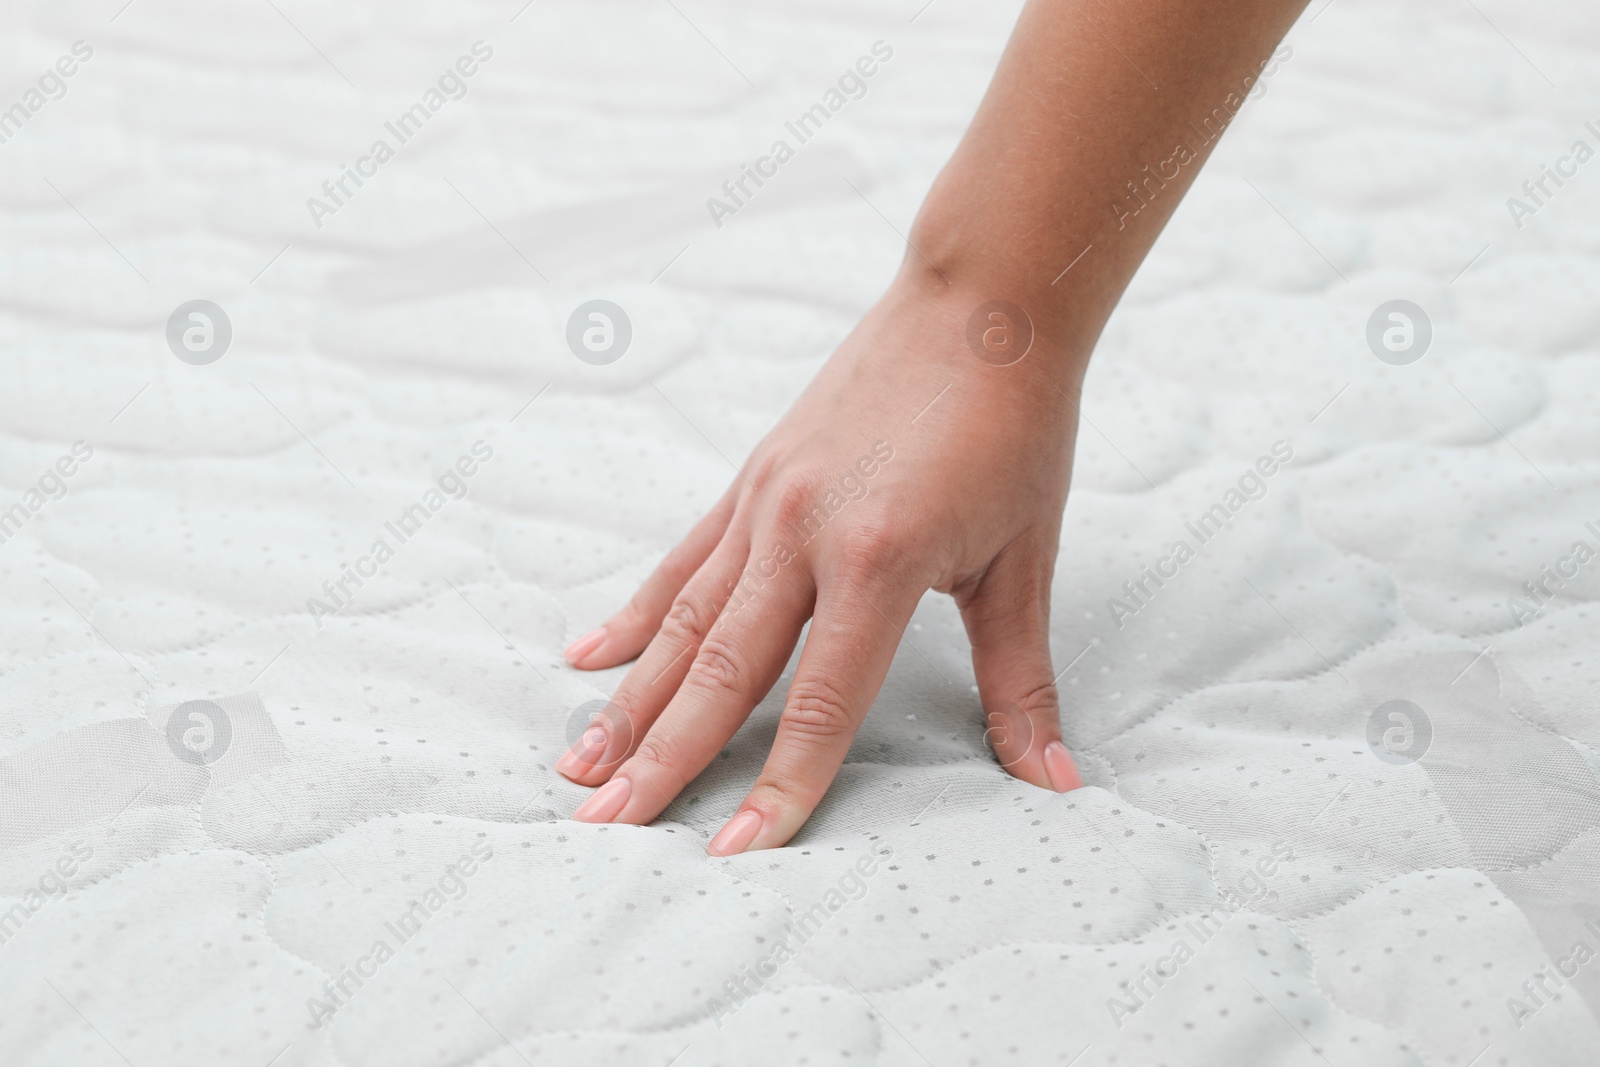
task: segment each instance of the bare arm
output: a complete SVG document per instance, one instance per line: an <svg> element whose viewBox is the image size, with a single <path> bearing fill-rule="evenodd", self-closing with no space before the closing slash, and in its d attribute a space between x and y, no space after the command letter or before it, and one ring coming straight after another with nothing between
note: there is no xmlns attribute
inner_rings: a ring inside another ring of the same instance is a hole
<svg viewBox="0 0 1600 1067"><path fill-rule="evenodd" d="M913 230L905 271L927 285L969 286L1012 300L1038 318L1041 333L1080 366L1131 278L1257 79L1275 66L1274 49L1305 5L1305 0L1259 0L1203 5L1187 0L1035 0L1027 4L971 126L928 196ZM1058 275L1085 247L1091 251L1059 282Z"/></svg>
<svg viewBox="0 0 1600 1067"><path fill-rule="evenodd" d="M1243 0L1227 8L1168 0L1030 0L973 124L927 198L896 280L752 455L725 495L616 616L570 645L566 657L579 669L605 668L639 657L604 712L556 768L577 783L600 787L574 814L588 822L648 823L710 762L779 678L809 618L811 626L766 765L746 799L708 848L715 856L783 845L800 829L830 785L881 686L912 611L929 588L951 593L963 614L992 747L1006 771L1035 785L1064 792L1082 784L1062 737L1049 643L1050 589L1071 468L1078 391L1089 355L1110 311L1304 0Z"/></svg>

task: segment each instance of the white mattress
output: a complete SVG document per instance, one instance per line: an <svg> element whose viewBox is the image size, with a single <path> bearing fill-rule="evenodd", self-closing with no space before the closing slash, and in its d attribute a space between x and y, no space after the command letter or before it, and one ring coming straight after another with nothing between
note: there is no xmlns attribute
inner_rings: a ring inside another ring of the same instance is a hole
<svg viewBox="0 0 1600 1067"><path fill-rule="evenodd" d="M1600 16L1580 1L1316 5L1288 38L1294 51L1242 113L1110 324L1090 376L1054 599L1067 738L1089 786L1058 797L1005 777L986 752L965 641L950 601L930 594L833 791L790 848L713 861L703 849L751 782L773 733L782 685L712 767L652 827L581 826L568 818L586 792L553 773L574 709L611 691L623 669L588 676L560 664L559 649L614 609L694 520L892 274L917 205L984 88L1018 5L616 2L327 5L35 0L6 9L4 109L82 39L94 52L0 149L2 510L22 501L28 520L0 549L0 1063L85 1065L710 1064L1587 1064L1600 1037L1600 919L1598 565L1559 562L1600 527L1600 164L1585 165L1519 220L1505 203L1600 121ZM881 39L894 56L746 208L715 226L704 204ZM318 227L306 205L480 39L494 52L416 135ZM494 454L333 617L313 619L308 604L479 440ZM1107 606L1279 440L1294 458L1130 618ZM596 296L626 308L635 338L620 362L590 367L566 351L567 314ZM1416 301L1434 326L1424 359L1391 367L1367 349L1366 320L1388 299ZM232 346L209 366L175 359L164 324L189 299L214 300L232 321ZM1401 698L1424 712L1432 740L1421 760L1384 762L1368 742L1369 719ZM176 707L208 699L221 757L186 761L167 734ZM1578 570L1530 619L1507 605L1548 566Z"/></svg>

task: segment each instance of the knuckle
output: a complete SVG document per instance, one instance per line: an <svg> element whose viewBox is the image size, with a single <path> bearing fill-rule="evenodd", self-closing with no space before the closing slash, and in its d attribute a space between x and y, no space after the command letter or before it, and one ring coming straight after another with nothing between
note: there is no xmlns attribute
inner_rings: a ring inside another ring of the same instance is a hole
<svg viewBox="0 0 1600 1067"><path fill-rule="evenodd" d="M610 728L626 742L631 742L638 724L645 721L643 717L644 711L641 695L628 686L622 686L614 693L601 713Z"/></svg>
<svg viewBox="0 0 1600 1067"><path fill-rule="evenodd" d="M780 718L780 725L799 738L819 742L835 741L839 738L854 736L854 722L847 701L835 686L823 680L816 679L804 682L797 681L792 687Z"/></svg>
<svg viewBox="0 0 1600 1067"><path fill-rule="evenodd" d="M887 572L893 572L905 561L909 548L908 539L886 521L868 518L856 521L846 530L842 532L838 544L839 565L845 572L865 578L880 578Z"/></svg>
<svg viewBox="0 0 1600 1067"><path fill-rule="evenodd" d="M792 781L784 776L764 773L753 786L747 800L747 805L765 813L780 813L788 811L812 811L819 799L816 789L805 785L798 779Z"/></svg>
<svg viewBox="0 0 1600 1067"><path fill-rule="evenodd" d="M1015 703L1007 700L986 707L984 741L1001 759L1002 765L1010 769L1019 761L1041 747L1057 735L1059 719L1059 694L1054 682L1046 682L1018 695Z"/></svg>
<svg viewBox="0 0 1600 1067"><path fill-rule="evenodd" d="M683 771L683 753L680 745L671 738L650 734L642 741L630 761L631 766L644 770L657 779L663 778L680 785L684 782Z"/></svg>
<svg viewBox="0 0 1600 1067"><path fill-rule="evenodd" d="M776 488L776 499L774 507L774 517L780 528L808 529L807 524L814 527L818 526L819 521L825 523L830 514L821 502L814 483L809 478L792 478Z"/></svg>
<svg viewBox="0 0 1600 1067"><path fill-rule="evenodd" d="M737 657L725 643L716 638L708 638L701 646L689 675L701 686L716 692L742 692L746 673L739 663Z"/></svg>
<svg viewBox="0 0 1600 1067"><path fill-rule="evenodd" d="M1053 680L1034 687L1023 694L1017 700L1018 707L1031 719L1055 722L1059 715L1059 691Z"/></svg>
<svg viewBox="0 0 1600 1067"><path fill-rule="evenodd" d="M709 613L688 597L678 597L661 623L661 633L670 640L681 643L698 644L704 639L708 625Z"/></svg>

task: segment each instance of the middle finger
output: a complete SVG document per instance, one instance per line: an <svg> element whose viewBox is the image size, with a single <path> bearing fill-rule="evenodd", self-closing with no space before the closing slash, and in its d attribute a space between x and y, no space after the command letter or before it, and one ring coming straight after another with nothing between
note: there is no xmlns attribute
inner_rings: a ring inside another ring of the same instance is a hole
<svg viewBox="0 0 1600 1067"><path fill-rule="evenodd" d="M731 604L710 630L676 694L649 730L633 756L617 769L611 781L574 815L581 820L641 824L651 821L715 758L777 681L790 657L815 600L810 572L797 565L764 579L749 569L740 583L748 598Z"/></svg>

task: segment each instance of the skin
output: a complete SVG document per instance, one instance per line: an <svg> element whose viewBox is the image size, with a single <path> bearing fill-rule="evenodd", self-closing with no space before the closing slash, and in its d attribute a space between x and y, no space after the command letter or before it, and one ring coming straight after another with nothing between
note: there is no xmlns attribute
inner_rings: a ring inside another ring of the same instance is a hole
<svg viewBox="0 0 1600 1067"><path fill-rule="evenodd" d="M574 815L580 821L648 824L721 751L782 674L808 618L811 625L766 764L746 799L707 850L714 856L782 846L801 828L831 783L881 686L914 608L929 588L952 595L965 621L991 745L1008 773L1042 788L1067 791L1082 783L1061 738L1048 626L1051 582L1070 477L1081 383L1092 349L1114 306L1243 98L1304 6L1304 0L1247 0L1203 6L1180 0L1029 0L972 124L919 211L898 276L749 459L718 505L676 546L620 613L567 649L570 664L591 671L637 659L597 722L556 765L571 781L598 788ZM1002 300L1022 310L989 318L979 307ZM868 492L839 507L847 475ZM969 345L968 326L977 312L983 344Z"/></svg>

